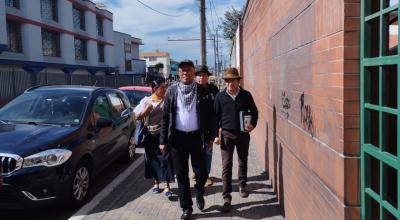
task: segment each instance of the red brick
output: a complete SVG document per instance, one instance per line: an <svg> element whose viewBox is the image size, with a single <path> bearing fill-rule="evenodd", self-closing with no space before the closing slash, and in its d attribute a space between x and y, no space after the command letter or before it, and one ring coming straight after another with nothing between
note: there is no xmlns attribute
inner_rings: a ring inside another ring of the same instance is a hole
<svg viewBox="0 0 400 220"><path fill-rule="evenodd" d="M343 87L346 88L358 88L360 83L359 80L359 75L357 74L346 74L342 76L344 77L343 81Z"/></svg>
<svg viewBox="0 0 400 220"><path fill-rule="evenodd" d="M252 134L252 141L256 144L269 172L273 176L278 164L274 163L274 140L283 150L283 180L272 180L275 188L283 182L284 190L276 189L279 195L284 195L286 217L302 219L337 219L352 218L359 212L358 189L353 183L358 184L358 166L354 165L359 153L359 45L359 0L334 1L330 0L273 0L269 1L250 1L243 23L243 66L245 88L253 94L259 109L259 125ZM301 107L300 96L305 93L304 104L311 107L312 132L301 119ZM291 105L288 119L282 112L282 91L287 94Z"/></svg>
<svg viewBox="0 0 400 220"><path fill-rule="evenodd" d="M360 140L360 131L357 127L356 129L351 128L347 128L345 129L344 130L344 142L348 141L351 142L356 142Z"/></svg>
<svg viewBox="0 0 400 220"><path fill-rule="evenodd" d="M343 143L343 147L344 151L343 152L345 156L360 156L360 143L359 141L351 142L347 141Z"/></svg>
<svg viewBox="0 0 400 220"><path fill-rule="evenodd" d="M359 46L345 46L344 49L344 59L354 59L358 60L360 55Z"/></svg>
<svg viewBox="0 0 400 220"><path fill-rule="evenodd" d="M358 115L345 115L344 118L343 122L344 124L344 128L352 128L359 129L360 127L360 120Z"/></svg>
<svg viewBox="0 0 400 220"><path fill-rule="evenodd" d="M360 15L360 4L358 3L345 3L344 6L344 13L345 17L359 17Z"/></svg>
<svg viewBox="0 0 400 220"><path fill-rule="evenodd" d="M360 18L358 17L346 17L344 21L344 29L347 31L356 31L360 30Z"/></svg>
<svg viewBox="0 0 400 220"><path fill-rule="evenodd" d="M329 37L329 47L331 48L340 47L338 46L343 46L344 38L344 33L342 32L338 32L340 33L337 33Z"/></svg>
<svg viewBox="0 0 400 220"><path fill-rule="evenodd" d="M345 102L344 107L344 113L347 114L351 114L358 115L360 110L360 106L359 101L347 101L349 102Z"/></svg>
<svg viewBox="0 0 400 220"><path fill-rule="evenodd" d="M354 87L352 88L346 88L342 89L344 90L344 98L343 96L344 101L359 101L360 97L359 98L360 89L356 87L354 89Z"/></svg>
<svg viewBox="0 0 400 220"><path fill-rule="evenodd" d="M360 196L359 191L360 193L360 181L359 183L360 177L359 170L360 170L359 166L360 160L359 162L359 158L345 158L344 161L345 183L345 204L351 206L360 205L360 199L359 201Z"/></svg>
<svg viewBox="0 0 400 220"><path fill-rule="evenodd" d="M344 70L343 68L344 73L359 73L360 64L359 60L345 60L344 63Z"/></svg>
<svg viewBox="0 0 400 220"><path fill-rule="evenodd" d="M359 46L360 37L359 32L359 31L345 31L344 34L344 46Z"/></svg>

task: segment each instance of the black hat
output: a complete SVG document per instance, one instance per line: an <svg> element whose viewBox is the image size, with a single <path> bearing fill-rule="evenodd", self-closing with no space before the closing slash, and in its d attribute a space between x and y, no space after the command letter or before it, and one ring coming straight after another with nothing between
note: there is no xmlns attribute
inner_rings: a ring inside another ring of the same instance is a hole
<svg viewBox="0 0 400 220"><path fill-rule="evenodd" d="M204 65L199 65L201 66L197 66L195 70L196 75L200 74L201 73L207 73L208 76L213 75L208 71L208 67Z"/></svg>
<svg viewBox="0 0 400 220"><path fill-rule="evenodd" d="M184 66L189 66L194 68L194 63L190 60L185 59L187 60L183 60L179 63L178 67L181 68Z"/></svg>

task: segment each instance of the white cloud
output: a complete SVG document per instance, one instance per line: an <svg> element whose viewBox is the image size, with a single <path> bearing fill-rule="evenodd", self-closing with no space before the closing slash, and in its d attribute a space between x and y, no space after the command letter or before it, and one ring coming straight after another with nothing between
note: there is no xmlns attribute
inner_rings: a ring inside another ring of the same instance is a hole
<svg viewBox="0 0 400 220"><path fill-rule="evenodd" d="M198 0L140 0L144 3L161 12L174 15L184 15L179 17L171 17L162 15L147 8L135 0L98 0L94 2L104 2L108 10L112 12L114 17L114 29L118 31L123 32L142 39L145 45L141 46L141 51L149 51L157 49L170 52L172 57L178 60L186 58L194 60L198 60L200 56L199 41L185 42L173 42L167 41L168 37L175 39L188 38L198 38L200 30L199 25L199 17ZM232 7L239 8L245 3L245 0L213 0L218 14L221 19L225 11ZM212 41L208 41L208 63L214 64L213 49L213 45ZM209 21L210 28L213 28L210 16L210 11L207 11L207 18ZM209 0L206 0L206 5L209 6ZM218 22L215 19L214 24ZM211 8L206 9L211 11Z"/></svg>

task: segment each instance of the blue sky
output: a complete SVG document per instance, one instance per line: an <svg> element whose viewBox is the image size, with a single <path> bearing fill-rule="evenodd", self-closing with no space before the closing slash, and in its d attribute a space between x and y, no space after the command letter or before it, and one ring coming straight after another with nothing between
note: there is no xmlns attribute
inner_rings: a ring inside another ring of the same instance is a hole
<svg viewBox="0 0 400 220"><path fill-rule="evenodd" d="M170 52L172 58L176 60L188 59L199 60L200 54L200 41L177 42L169 41L167 39L199 38L200 29L199 24L199 0L139 0L159 11L180 17L171 17L160 14L147 8L135 0L94 0L94 2L103 2L114 15L114 29L118 31L130 34L134 37L141 38L144 44L140 49L142 51L153 51L157 49ZM221 21L218 17L222 19L225 11L233 7L237 9L241 8L245 4L246 0L206 0L206 18L212 33ZM213 41L207 41L207 62L212 68L214 63ZM226 60L229 50L229 43L221 38L223 49L223 54Z"/></svg>

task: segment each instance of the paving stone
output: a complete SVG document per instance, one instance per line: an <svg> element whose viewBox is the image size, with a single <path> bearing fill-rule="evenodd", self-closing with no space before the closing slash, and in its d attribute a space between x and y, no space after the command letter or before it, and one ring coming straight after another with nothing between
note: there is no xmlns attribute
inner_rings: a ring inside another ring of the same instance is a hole
<svg viewBox="0 0 400 220"><path fill-rule="evenodd" d="M194 207L193 218L197 219L284 219L279 213L278 203L271 187L271 183L267 178L262 165L259 161L256 154L254 146L250 146L248 170L248 188L251 193L248 198L240 198L238 191L238 185L237 176L238 168L236 151L234 155L232 204L233 210L229 213L222 213L219 211L223 202L222 195L222 182L221 178L222 166L220 150L219 146L215 145L213 153L213 159L211 175L214 181L213 185L206 188L205 198L206 204L205 210L201 211L196 207L194 193L192 193ZM141 164L135 171L95 207L83 220L102 219L112 220L167 219L179 219L181 214L179 203L177 196L177 182L170 185L174 195L174 200L170 201L165 197L163 193L155 194L151 191L153 184L151 180L144 180L144 164ZM191 180L191 186L193 187L195 181ZM190 176L192 175L192 171L190 171Z"/></svg>

